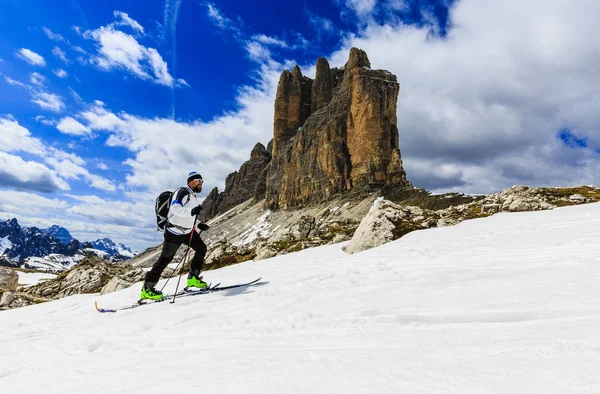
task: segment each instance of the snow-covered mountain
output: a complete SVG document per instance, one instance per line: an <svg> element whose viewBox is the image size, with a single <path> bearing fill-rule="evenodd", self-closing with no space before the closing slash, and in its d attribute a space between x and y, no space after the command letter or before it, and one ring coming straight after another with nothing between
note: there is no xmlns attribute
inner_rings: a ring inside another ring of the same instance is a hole
<svg viewBox="0 0 600 394"><path fill-rule="evenodd" d="M73 238L66 228L54 225L46 229L40 229L36 227L21 227L16 218L5 221L0 221L0 266L22 266L29 268L45 269L50 271L63 270L71 267L89 254L100 256L114 262L119 262L129 259L137 254L122 244L115 244L112 240L105 238L90 242L83 243Z"/></svg>
<svg viewBox="0 0 600 394"><path fill-rule="evenodd" d="M88 246L88 243L93 248L102 251L107 252L111 256L120 255L124 257L129 258L134 257L136 254L128 247L121 243L116 243L108 238L103 238L92 242L84 243L84 246Z"/></svg>
<svg viewBox="0 0 600 394"><path fill-rule="evenodd" d="M533 212L503 213L450 226L411 232L398 240L350 256L343 251L346 243L313 248L264 260L247 262L203 273L206 281L226 285L262 277L263 285L177 299L176 303L164 302L114 314L98 314L94 309L94 300L107 309L130 305L138 299L141 283L111 294L82 294L32 306L0 312L1 351L0 356L0 380L3 393L35 392L32 382L42 382L45 393L152 392L189 392L190 382L227 393L595 393L600 386L600 307L600 255L597 238L600 221L600 203ZM174 292L178 280L171 279L163 291ZM66 380L64 371L76 371Z"/></svg>
<svg viewBox="0 0 600 394"><path fill-rule="evenodd" d="M66 245L73 240L73 238L67 229L63 227L61 227L57 225L54 225L43 231L44 231L54 236L59 239L62 243Z"/></svg>

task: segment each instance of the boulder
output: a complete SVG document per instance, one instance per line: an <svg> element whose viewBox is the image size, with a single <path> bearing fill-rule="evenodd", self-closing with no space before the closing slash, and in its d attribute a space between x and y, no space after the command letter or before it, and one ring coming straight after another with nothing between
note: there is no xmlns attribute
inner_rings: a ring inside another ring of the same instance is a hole
<svg viewBox="0 0 600 394"><path fill-rule="evenodd" d="M9 268L0 267L0 288L8 290L16 291L18 284L18 276L17 272Z"/></svg>

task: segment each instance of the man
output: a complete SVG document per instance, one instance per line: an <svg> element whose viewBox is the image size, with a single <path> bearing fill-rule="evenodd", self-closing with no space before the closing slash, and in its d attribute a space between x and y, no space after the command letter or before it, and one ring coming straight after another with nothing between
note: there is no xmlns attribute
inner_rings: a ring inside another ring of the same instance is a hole
<svg viewBox="0 0 600 394"><path fill-rule="evenodd" d="M162 300L163 293L155 288L163 271L172 260L179 247L183 244L189 245L195 251L187 281L187 287L206 288L207 286L200 275L202 269L207 247L194 228L197 216L202 209L198 196L202 189L203 181L202 176L195 172L190 172L187 179L187 187L178 188L173 195L168 214L168 222L164 234L164 242L160 256L146 276L141 292L141 299ZM197 226L202 231L208 230L209 226L200 222Z"/></svg>

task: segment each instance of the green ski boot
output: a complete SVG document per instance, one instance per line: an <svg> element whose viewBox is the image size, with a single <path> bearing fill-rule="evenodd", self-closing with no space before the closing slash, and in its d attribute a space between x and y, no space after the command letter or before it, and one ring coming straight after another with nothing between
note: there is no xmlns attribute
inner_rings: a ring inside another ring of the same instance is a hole
<svg viewBox="0 0 600 394"><path fill-rule="evenodd" d="M148 299L156 301L162 300L164 296L162 292L156 289L155 288L156 283L147 282L149 283L145 282L142 288L141 293L140 299Z"/></svg>
<svg viewBox="0 0 600 394"><path fill-rule="evenodd" d="M197 276L199 275L190 273L187 280L187 288L191 288L193 287L199 289L205 289L208 287L207 283L202 280L202 276Z"/></svg>

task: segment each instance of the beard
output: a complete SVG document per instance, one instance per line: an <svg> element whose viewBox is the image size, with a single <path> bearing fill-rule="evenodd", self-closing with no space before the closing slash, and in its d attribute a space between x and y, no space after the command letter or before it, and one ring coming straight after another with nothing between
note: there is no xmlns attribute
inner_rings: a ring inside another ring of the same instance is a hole
<svg viewBox="0 0 600 394"><path fill-rule="evenodd" d="M200 193L202 190L202 185L197 185L192 188L192 190L196 193Z"/></svg>

